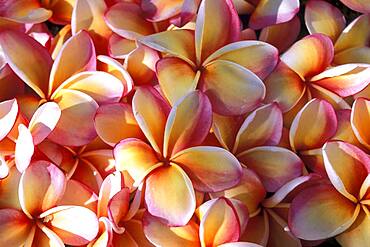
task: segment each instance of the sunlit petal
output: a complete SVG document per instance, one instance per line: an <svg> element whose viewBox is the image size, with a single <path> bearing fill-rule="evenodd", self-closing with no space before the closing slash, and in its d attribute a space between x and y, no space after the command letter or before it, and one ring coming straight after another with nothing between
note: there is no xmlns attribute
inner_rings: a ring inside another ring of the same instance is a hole
<svg viewBox="0 0 370 247"><path fill-rule="evenodd" d="M351 125L354 133L357 138L361 143L362 144L368 148L370 148L370 136L369 127L368 123L370 123L370 101L364 98L359 98L354 102L351 115Z"/></svg>
<svg viewBox="0 0 370 247"><path fill-rule="evenodd" d="M16 121L19 109L18 104L16 99L11 99L13 100L9 100L1 102L0 103L0 127L1 125L0 132L0 140L4 139L6 137L13 127Z"/></svg>

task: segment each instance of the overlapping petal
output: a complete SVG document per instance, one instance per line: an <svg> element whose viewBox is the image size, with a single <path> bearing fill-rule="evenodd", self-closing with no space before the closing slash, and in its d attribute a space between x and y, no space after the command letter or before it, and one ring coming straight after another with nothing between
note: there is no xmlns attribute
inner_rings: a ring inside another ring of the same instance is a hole
<svg viewBox="0 0 370 247"><path fill-rule="evenodd" d="M31 232L32 228L32 223L30 219L24 214L22 212L15 209L0 209L0 244L3 245L16 246L20 246L24 244L28 236Z"/></svg>
<svg viewBox="0 0 370 247"><path fill-rule="evenodd" d="M370 121L370 101L364 98L359 98L354 102L353 107L351 114L351 125L354 133L357 138L361 143L362 144L368 148L370 148L370 133L368 129L368 124Z"/></svg>
<svg viewBox="0 0 370 247"><path fill-rule="evenodd" d="M0 132L0 140L2 140L6 137L13 127L16 121L18 114L19 109L18 106L17 100L13 99L12 100L8 100L6 101L0 102L0 127L1 125Z"/></svg>

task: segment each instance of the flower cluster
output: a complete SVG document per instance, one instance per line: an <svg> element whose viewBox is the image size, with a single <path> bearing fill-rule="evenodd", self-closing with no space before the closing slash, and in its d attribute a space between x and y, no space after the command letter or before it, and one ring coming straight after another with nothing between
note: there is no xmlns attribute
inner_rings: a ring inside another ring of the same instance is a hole
<svg viewBox="0 0 370 247"><path fill-rule="evenodd" d="M370 246L370 4L367 0L326 1L322 0L43 0L0 0L0 246L8 247L31 246L86 246L90 247L147 246L255 247L315 246L332 241L344 246L359 247ZM356 17L345 20L343 9Z"/></svg>

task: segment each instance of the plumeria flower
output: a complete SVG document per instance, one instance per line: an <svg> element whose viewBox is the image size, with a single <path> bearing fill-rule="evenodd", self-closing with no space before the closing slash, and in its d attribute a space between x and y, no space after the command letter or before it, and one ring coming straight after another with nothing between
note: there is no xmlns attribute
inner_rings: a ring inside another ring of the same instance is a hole
<svg viewBox="0 0 370 247"><path fill-rule="evenodd" d="M180 98L197 88L204 92L209 97L214 112L225 115L240 115L252 110L261 102L265 94L265 88L260 78L265 78L273 69L277 62L277 49L263 42L255 41L240 41L240 27L239 18L230 0L218 0L214 1L204 0L200 6L196 22L195 33L189 30L172 30L140 38L141 42L168 55L157 63L156 70L161 90L172 105Z"/></svg>
<svg viewBox="0 0 370 247"><path fill-rule="evenodd" d="M72 37L64 44L54 62L52 60L47 50L34 40L26 35L15 31L8 30L0 32L0 44L3 49L7 62L12 69L37 95L37 97L25 97L24 102L25 107L37 106L49 101L57 103L61 111L61 117L56 127L48 138L55 142L63 145L80 146L88 143L96 137L93 121L94 116L99 104L119 101L123 92L123 84L118 78L105 72L95 71L96 67L96 60L94 46L90 38L87 33L83 31ZM26 110L25 115L30 115ZM32 112L33 108L28 110Z"/></svg>
<svg viewBox="0 0 370 247"><path fill-rule="evenodd" d="M199 146L209 133L212 120L212 112L210 103L207 97L199 91L194 91L178 101L172 109L154 88L148 87L138 88L133 99L133 110L137 121L141 129L149 141L150 145L140 139L130 138L121 141L114 149L117 170L126 170L134 180L137 187L144 182L145 198L145 203L149 213L164 220L170 226L181 226L187 224L195 211L196 201L194 189L203 192L213 192L232 187L239 182L242 170L238 161L231 153L219 147L205 146ZM147 108L149 104L153 108Z"/></svg>
<svg viewBox="0 0 370 247"><path fill-rule="evenodd" d="M345 97L356 94L366 87L369 83L369 73L370 68L368 64L363 64L357 63L340 65L335 67L329 67L333 60L334 50L333 45L330 39L326 36L322 34L314 34L305 37L297 42L287 51L281 57L281 62L265 81L266 89L266 102L278 102L284 113L291 110L293 117L304 104L312 98L319 98L324 99L334 104L338 108L348 107L348 104L340 97Z"/></svg>
<svg viewBox="0 0 370 247"><path fill-rule="evenodd" d="M44 161L35 161L20 175L16 169L11 170L11 175L1 184L0 223L1 245L14 246L30 246L33 244L41 245L64 246L64 244L75 245L83 245L94 239L98 232L98 220L95 214L90 210L84 207L71 205L67 206L56 206L58 202L64 194L66 182L66 178L61 170L50 162ZM2 201L8 197L10 201Z"/></svg>
<svg viewBox="0 0 370 247"><path fill-rule="evenodd" d="M168 226L155 217L147 213L144 216L143 222L145 234L152 243L156 246L172 246L176 245L187 246L200 246L204 247L213 246L225 246L222 244L237 242L248 223L248 209L240 202L238 200L221 197L222 198L213 199L206 202L199 206L196 214L199 221L199 226L195 220L191 220L186 226L176 227L172 227ZM248 243L241 244L243 243L236 244L231 246L255 246Z"/></svg>
<svg viewBox="0 0 370 247"><path fill-rule="evenodd" d="M258 108L252 112L239 124L232 118L214 115L213 130L215 134L222 146L233 153L238 159L242 166L250 169L258 175L268 192L274 192L286 183L302 174L303 164L299 157L294 153L288 149L281 147L277 147L281 140L283 121L281 111L276 103L272 103Z"/></svg>
<svg viewBox="0 0 370 247"><path fill-rule="evenodd" d="M370 222L369 213L369 202L370 160L368 155L354 145L338 141L333 141L325 144L323 148L324 164L330 183L313 186L300 192L293 200L289 212L289 228L295 236L307 240L316 240L328 238L335 236L339 243L344 246L366 246L370 244L367 235Z"/></svg>

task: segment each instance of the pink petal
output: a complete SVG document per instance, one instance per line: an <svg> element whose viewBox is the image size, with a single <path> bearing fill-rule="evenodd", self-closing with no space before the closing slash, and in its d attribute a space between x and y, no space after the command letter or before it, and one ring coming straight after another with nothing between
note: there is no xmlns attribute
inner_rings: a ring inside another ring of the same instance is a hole
<svg viewBox="0 0 370 247"><path fill-rule="evenodd" d="M22 173L23 173L30 163L33 155L34 153L34 143L32 135L28 128L22 124L21 123L18 127L18 129L19 135L16 142L15 153L15 161L17 169Z"/></svg>
<svg viewBox="0 0 370 247"><path fill-rule="evenodd" d="M0 127L1 125L0 132L0 140L2 140L6 137L13 127L17 118L18 114L18 109L19 111L17 100L15 99L11 99L13 100L9 100L1 102L0 103Z"/></svg>

